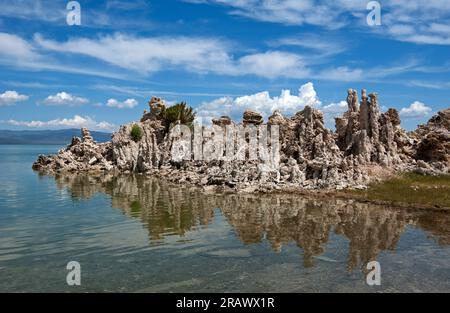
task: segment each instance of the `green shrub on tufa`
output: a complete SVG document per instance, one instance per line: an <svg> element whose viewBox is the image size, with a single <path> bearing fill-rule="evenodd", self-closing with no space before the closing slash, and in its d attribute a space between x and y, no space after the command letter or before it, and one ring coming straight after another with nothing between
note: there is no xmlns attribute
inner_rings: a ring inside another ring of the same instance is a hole
<svg viewBox="0 0 450 313"><path fill-rule="evenodd" d="M192 127L196 114L191 107L190 107L184 102L179 103L164 109L161 114L165 122L165 125L167 130L174 124L179 121L181 125L182 124L187 126Z"/></svg>
<svg viewBox="0 0 450 313"><path fill-rule="evenodd" d="M133 140L133 141L137 142L140 141L143 135L143 131L142 131L141 127L140 127L136 124L132 126L131 132L130 134Z"/></svg>

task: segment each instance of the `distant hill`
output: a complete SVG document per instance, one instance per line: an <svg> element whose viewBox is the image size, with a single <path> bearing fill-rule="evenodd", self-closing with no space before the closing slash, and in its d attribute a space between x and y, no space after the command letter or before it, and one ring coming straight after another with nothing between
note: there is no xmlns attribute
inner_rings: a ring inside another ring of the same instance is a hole
<svg viewBox="0 0 450 313"><path fill-rule="evenodd" d="M62 130L26 130L22 131L10 130L0 130L0 144L24 144L22 145L31 144L59 144L64 145L70 143L74 136L81 137L81 133L80 129L66 129ZM91 134L96 142L106 142L111 140L111 133L107 133L101 132L91 131Z"/></svg>

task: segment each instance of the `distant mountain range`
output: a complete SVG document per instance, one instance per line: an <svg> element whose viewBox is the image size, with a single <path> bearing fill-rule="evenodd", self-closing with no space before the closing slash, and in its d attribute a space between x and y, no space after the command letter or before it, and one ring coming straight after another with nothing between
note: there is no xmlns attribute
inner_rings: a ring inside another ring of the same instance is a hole
<svg viewBox="0 0 450 313"><path fill-rule="evenodd" d="M22 130L18 131L14 130L0 130L0 144L54 144L58 144L65 145L70 143L73 137L81 137L81 133L80 129L66 129L62 130ZM111 133L107 133L101 132L91 131L91 134L95 141L100 142L106 142L111 140Z"/></svg>

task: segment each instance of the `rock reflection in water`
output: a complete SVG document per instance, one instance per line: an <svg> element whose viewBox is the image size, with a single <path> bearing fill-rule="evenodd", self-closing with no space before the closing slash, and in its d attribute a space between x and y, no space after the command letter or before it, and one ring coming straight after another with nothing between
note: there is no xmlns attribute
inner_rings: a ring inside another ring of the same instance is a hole
<svg viewBox="0 0 450 313"><path fill-rule="evenodd" d="M83 175L71 176L66 175L55 177L58 188L68 190L73 199L87 199L99 192L111 196L112 207L119 208L128 216L139 219L148 229L150 241L154 243L162 240L169 235L183 235L200 227L205 227L213 221L215 209L219 208L240 239L245 244L254 244L267 240L275 252L280 252L283 246L293 241L303 250L303 267L314 267L314 258L323 254L331 232L349 239L347 270L352 271L358 268L363 268L370 261L376 260L381 251L395 250L401 236L408 224L418 227L434 237L439 244L447 246L450 242L450 231L448 227L450 220L450 214L443 212L409 211L331 198L318 200L288 195L213 194L203 192L196 188L175 186L158 179L132 175L122 176L109 175L98 177Z"/></svg>
<svg viewBox="0 0 450 313"><path fill-rule="evenodd" d="M160 180L132 175L115 176L111 175L101 176L75 175L56 176L57 187L61 189L68 188L72 198L78 200L90 198L99 192L111 196L111 207L121 209L127 216L140 219L143 224L147 226L150 242L160 241L167 235L182 235L198 226L206 226L211 222L214 215L214 206L209 206L208 199L202 196L198 191L195 193L185 188L169 186Z"/></svg>

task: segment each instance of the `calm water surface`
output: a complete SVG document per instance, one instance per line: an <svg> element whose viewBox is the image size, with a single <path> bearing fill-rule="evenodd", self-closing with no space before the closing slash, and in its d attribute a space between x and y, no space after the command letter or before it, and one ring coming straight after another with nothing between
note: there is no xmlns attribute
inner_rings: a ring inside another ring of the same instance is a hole
<svg viewBox="0 0 450 313"><path fill-rule="evenodd" d="M319 201L293 196L218 195L166 184L162 181L135 176L103 177L74 176L46 177L33 172L30 167L38 154L55 152L59 146L0 146L0 292L83 292L87 291L152 292L355 292L450 291L450 214L403 210L331 199ZM365 265L373 259L381 263L382 286L370 287L365 282ZM69 288L66 283L68 261L79 261L82 269L82 286Z"/></svg>

